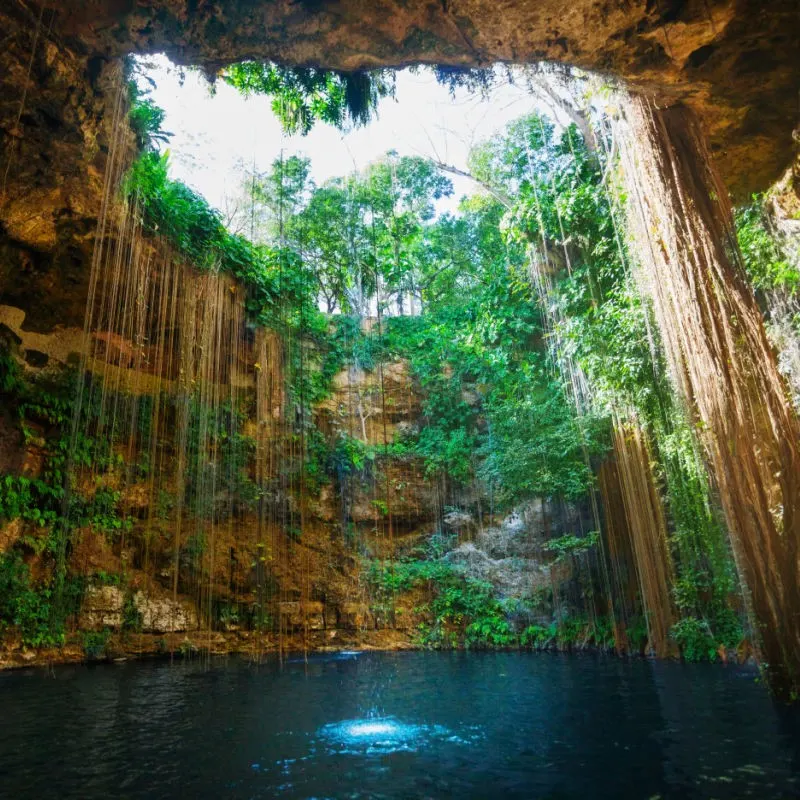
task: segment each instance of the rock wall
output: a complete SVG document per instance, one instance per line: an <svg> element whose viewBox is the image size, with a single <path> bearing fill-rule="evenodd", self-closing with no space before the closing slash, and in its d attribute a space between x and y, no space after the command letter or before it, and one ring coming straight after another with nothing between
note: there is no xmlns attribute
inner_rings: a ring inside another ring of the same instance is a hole
<svg viewBox="0 0 800 800"><path fill-rule="evenodd" d="M371 637L382 646L407 642L409 636L380 630L361 571L363 559L391 557L395 550L431 533L438 513L417 467L406 458L396 462L379 456L344 482L334 479L302 500L295 485L286 499L297 515L303 505L302 528L292 535L273 513L263 520L255 509L240 511L227 522L217 522L209 534L208 522L185 518L177 596L173 598L174 521L155 512L151 504L175 499L158 497L171 489L163 483L156 492L147 482L129 483L113 468L79 484L75 490L88 497L101 488L120 493L116 502L131 527L109 534L88 524L74 533L69 550L68 570L87 581L80 613L71 623L74 631L111 631L122 637L120 647L144 651L163 646L164 635L175 648L176 636L188 636L190 641L207 636L209 615L213 615L221 649L315 648L369 643ZM315 411L330 443L352 430L354 436L367 431L362 445L379 451L400 427L416 427L420 405L406 363L386 364L382 379L386 401L376 405L377 372L347 370L336 377L330 399ZM26 330L24 310L0 305L0 339L28 379L48 381L79 360L85 341L82 328L58 326L46 334ZM0 420L0 465L5 473L36 480L42 477L50 456L46 423L27 420L25 438L9 410ZM35 580L50 581L53 568L45 543L50 530L16 518L0 527L0 553L22 552ZM207 539L201 559L192 555L192 532L203 530ZM19 640L9 642L9 664L26 663ZM130 369L119 370L132 375L119 383L145 391L148 385ZM253 623L256 608L261 609L262 623ZM95 349L97 336L89 337L89 346ZM256 639L253 626L264 628ZM86 363L91 372L95 363L90 357Z"/></svg>
<svg viewBox="0 0 800 800"><path fill-rule="evenodd" d="M55 25L69 41L79 42L84 51L110 58L128 52L166 52L181 63L199 65L212 73L221 65L246 58L267 58L290 64L311 64L347 70L419 63L473 66L496 62L519 63L545 60L566 63L618 77L652 95L660 103L687 102L700 112L732 188L744 191L775 179L791 156L790 132L797 121L796 43L800 32L800 11L792 0L625 0L580 0L567 4L553 0L402 0L378 0L368 3L352 0L233 2L224 5L196 0L141 0L137 3L100 0L88 2L60 1Z"/></svg>
<svg viewBox="0 0 800 800"><path fill-rule="evenodd" d="M293 532L275 513L262 517L255 506L213 524L185 513L179 558L178 593L173 595L175 522L172 514L162 515L154 505L175 504L174 487L162 481L158 487L124 478L122 465L84 476L74 490L87 499L100 490L116 492L115 505L127 522L111 531L93 523L80 526L70 538L67 572L83 581L82 603L68 623L67 649L39 652L33 659L77 660L102 639L102 653L121 656L169 650L260 653L271 650L413 646L425 617L429 591L417 586L397 592L389 606L377 596L365 569L410 557L417 558L434 534L448 543L442 555L428 557L448 565L464 578L489 584L500 600L521 604L570 584L572 568L554 562L543 546L547 539L591 527L581 510L540 502L528 504L501 521L477 512L472 495L449 493L446 506L438 483L425 478L423 467L413 455L394 456L386 447L398 437L420 430L422 408L420 391L405 361L396 361L371 370L348 367L334 377L330 396L314 410L315 422L332 453L340 442L356 442L370 457L342 473L330 463L328 481L302 498L295 483L285 499L301 527ZM79 360L85 340L82 329L58 326L48 334L26 331L24 311L0 305L0 339L28 380L49 382ZM52 450L51 421L26 418L24 437L9 405L0 422L0 468L6 474L45 479ZM0 526L0 555L21 552L34 580L43 586L52 581L55 567L47 543L52 528L18 517ZM0 667L32 663L30 653L19 638L6 638L0 648ZM146 392L147 384L132 374L118 385ZM553 615L547 601L540 612L544 621ZM90 358L85 363L90 371L104 366Z"/></svg>

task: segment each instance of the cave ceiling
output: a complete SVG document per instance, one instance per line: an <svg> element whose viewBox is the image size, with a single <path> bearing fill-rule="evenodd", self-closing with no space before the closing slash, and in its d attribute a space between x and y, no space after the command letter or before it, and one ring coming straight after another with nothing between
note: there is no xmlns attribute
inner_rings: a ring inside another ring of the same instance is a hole
<svg viewBox="0 0 800 800"><path fill-rule="evenodd" d="M618 79L661 104L687 103L700 114L719 166L734 196L740 199L774 181L793 157L792 131L798 120L800 4L797 0L402 0L47 0L42 7L30 0L1 0L0 11L0 129L3 145L0 219L13 239L40 250L55 250L66 239L90 238L91 221L97 214L108 133L107 66L125 54L165 52L179 64L200 66L210 75L226 63L251 58L348 70L424 63L469 66L551 60L593 70Z"/></svg>

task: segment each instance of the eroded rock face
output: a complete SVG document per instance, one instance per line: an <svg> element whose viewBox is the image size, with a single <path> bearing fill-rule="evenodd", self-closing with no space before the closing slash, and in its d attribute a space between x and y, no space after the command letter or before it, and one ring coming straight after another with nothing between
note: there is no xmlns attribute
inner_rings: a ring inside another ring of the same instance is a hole
<svg viewBox="0 0 800 800"><path fill-rule="evenodd" d="M520 600L531 597L553 585L569 580L572 574L572 566L568 561L560 562L544 549L545 541L577 531L590 529L592 522L588 509L575 506L559 506L539 500L534 500L514 510L499 525L482 529L469 541L463 542L445 555L444 559L464 575L475 580L491 583L499 598Z"/></svg>
<svg viewBox="0 0 800 800"><path fill-rule="evenodd" d="M791 157L791 129L797 121L797 42L800 35L800 13L796 0L572 0L385 0L239 0L222 4L205 0L50 0L48 5L59 10L55 27L71 42L78 42L87 54L114 57L129 52L165 51L180 63L199 65L213 73L220 65L250 57L268 58L291 64L312 64L342 69L427 63L474 65L498 62L558 61L617 76L666 103L682 100L698 108L732 189L741 193L774 180Z"/></svg>
<svg viewBox="0 0 800 800"><path fill-rule="evenodd" d="M102 193L111 119L108 107L112 74L120 72L118 65L77 52L56 31L50 12L43 12L40 20L21 4L0 11L0 126L0 300L29 312L26 329L38 332L50 332L57 324L82 326L88 286L89 269Z"/></svg>
<svg viewBox="0 0 800 800"><path fill-rule="evenodd" d="M139 626L142 631L150 633L169 633L193 630L198 627L197 613L192 603L185 598L175 600L160 593L154 595L136 591L132 596L132 607L138 615ZM85 630L97 630L105 628L116 630L121 629L125 622L125 591L117 585L88 586L81 611L80 627Z"/></svg>
<svg viewBox="0 0 800 800"><path fill-rule="evenodd" d="M76 242L93 236L105 167L104 146L107 124L106 95L109 67L103 59L92 59L66 43L51 25L51 15L47 13L33 19L20 9L0 12L0 28L4 33L3 46L0 50L0 130L3 148L0 172L0 206L3 224L10 238L45 252L55 252L64 241Z"/></svg>

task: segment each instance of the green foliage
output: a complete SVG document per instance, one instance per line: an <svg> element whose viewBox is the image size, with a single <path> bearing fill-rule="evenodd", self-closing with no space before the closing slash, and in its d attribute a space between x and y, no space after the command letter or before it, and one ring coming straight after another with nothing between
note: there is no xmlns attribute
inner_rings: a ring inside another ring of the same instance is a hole
<svg viewBox="0 0 800 800"><path fill-rule="evenodd" d="M149 150L157 150L160 145L167 144L172 134L163 130L162 126L166 116L165 111L156 105L148 95L155 84L152 79L145 75L142 68L134 58L129 57L124 60L124 73L127 80L129 109L128 114L128 121L131 129L135 135L137 146L140 151Z"/></svg>
<svg viewBox="0 0 800 800"><path fill-rule="evenodd" d="M221 74L224 81L246 96L253 94L263 94L273 97L272 109L287 133L308 133L317 120L341 128L349 121L358 126L363 126L373 118L379 99L394 94L394 73L387 71L372 71L339 72L308 67L287 67L269 63L250 61L232 65L224 69Z"/></svg>
<svg viewBox="0 0 800 800"><path fill-rule="evenodd" d="M118 507L121 497L120 492L112 490L102 484L101 479L93 495L91 503L87 505L87 516L89 524L97 531L106 534L110 539L125 531L130 531L132 527L132 520L122 518L119 514Z"/></svg>
<svg viewBox="0 0 800 800"><path fill-rule="evenodd" d="M184 658L190 658L198 653L198 648L187 638L182 641L179 646L178 651L179 655Z"/></svg>
<svg viewBox="0 0 800 800"><path fill-rule="evenodd" d="M103 586L120 586L122 581L122 577L120 574L112 573L108 573L103 570L99 570L90 577L91 582L96 585Z"/></svg>
<svg viewBox="0 0 800 800"><path fill-rule="evenodd" d="M201 531L194 531L188 538L182 552L191 567L197 569L207 548L207 543L205 534Z"/></svg>
<svg viewBox="0 0 800 800"><path fill-rule="evenodd" d="M559 387L551 382L539 385L523 398L503 398L491 406L492 436L482 450L487 456L482 469L482 475L499 488L499 495L508 505L536 496L562 496L573 500L585 496L592 479L584 454L583 434L588 430L589 421L582 431L576 424L574 416ZM603 430L598 424L592 451L603 452Z"/></svg>
<svg viewBox="0 0 800 800"><path fill-rule="evenodd" d="M357 368L371 371L376 368L383 355L381 351L381 343L378 338L364 333L361 323L361 318L355 315L338 315L332 319L332 331L329 337L329 347L335 352L337 359L336 372L346 364L351 364Z"/></svg>
<svg viewBox="0 0 800 800"><path fill-rule="evenodd" d="M530 625L523 630L520 636L520 643L522 647L540 650L546 649L553 645L557 640L558 630L558 625L554 622L549 625L545 626L538 624Z"/></svg>
<svg viewBox="0 0 800 800"><path fill-rule="evenodd" d="M560 647L567 649L577 645L583 645L588 644L591 639L592 631L589 621L585 618L580 616L573 616L565 618L557 627L557 640Z"/></svg>
<svg viewBox="0 0 800 800"><path fill-rule="evenodd" d="M455 96L456 90L464 89L473 94L482 94L486 96L495 83L495 73L493 68L469 68L445 65L436 65L432 68L438 83L449 89L451 96Z"/></svg>
<svg viewBox="0 0 800 800"><path fill-rule="evenodd" d="M138 632L142 631L143 621L143 616L136 604L133 591L128 591L124 597L122 611L122 619L121 628L123 633Z"/></svg>
<svg viewBox="0 0 800 800"><path fill-rule="evenodd" d="M221 606L218 612L218 620L223 629L226 630L234 629L240 624L240 616L238 607L236 605L228 603Z"/></svg>
<svg viewBox="0 0 800 800"><path fill-rule="evenodd" d="M391 70L355 71L351 72L320 69L313 67L289 67L267 62L246 61L226 67L220 73L223 80L244 95L260 94L272 97L272 109L286 132L307 134L316 122L326 123L341 129L347 125L362 126L368 124L377 114L380 99L395 96L395 73ZM496 81L493 68L467 68L438 65L431 68L437 81L448 88L453 95L457 89L463 88L472 93L486 94Z"/></svg>
<svg viewBox="0 0 800 800"><path fill-rule="evenodd" d="M756 290L764 292L780 290L791 296L795 295L800 287L800 273L786 256L769 224L763 196L754 195L750 204L736 210L735 218L737 238L747 274Z"/></svg>
<svg viewBox="0 0 800 800"><path fill-rule="evenodd" d="M104 629L101 631L87 631L82 634L82 644L85 656L88 660L93 661L101 660L107 657L107 649L111 634L110 630Z"/></svg>
<svg viewBox="0 0 800 800"><path fill-rule="evenodd" d="M505 648L517 645L518 638L507 620L503 618L501 614L495 610L493 613L483 613L474 621L467 625L465 633L465 646L469 648L478 649Z"/></svg>
<svg viewBox="0 0 800 800"><path fill-rule="evenodd" d="M599 648L608 651L612 650L616 644L615 640L614 627L612 619L606 616L596 617L591 627L591 641Z"/></svg>
<svg viewBox="0 0 800 800"><path fill-rule="evenodd" d="M688 661L714 661L717 657L717 645L707 622L693 617L685 617L672 626L671 635L680 647L684 657Z"/></svg>
<svg viewBox="0 0 800 800"><path fill-rule="evenodd" d="M715 661L721 649L733 649L743 641L744 634L739 616L723 601L718 599L707 605L708 617L697 617L689 612L671 628L671 636L680 647L683 657L688 661ZM695 604L691 603L687 607L692 610ZM686 581L690 586L692 581Z"/></svg>
<svg viewBox="0 0 800 800"><path fill-rule="evenodd" d="M360 440L342 432L337 438L330 456L331 469L336 474L341 476L353 473L361 473L375 458L375 452L371 447Z"/></svg>
<svg viewBox="0 0 800 800"><path fill-rule="evenodd" d="M59 619L53 626L52 586L47 585L35 588L32 584L29 569L18 553L11 551L0 556L0 632L10 627L17 628L24 644L31 647L60 646L64 642L63 620Z"/></svg>
<svg viewBox="0 0 800 800"><path fill-rule="evenodd" d="M606 617L599 617L592 622L584 616L569 616L559 623L554 621L547 625L536 624L525 627L520 636L520 643L522 647L540 650L554 648L567 649L578 647L594 646L603 650L611 650L615 644L611 620Z"/></svg>
<svg viewBox="0 0 800 800"><path fill-rule="evenodd" d="M39 477L8 475L0 476L0 519L21 519L34 529L41 529L45 536L39 540L50 553L55 553L59 536L71 525L91 525L107 533L114 533L130 525L118 513L119 493L112 491L99 482L95 490L88 496L72 493L65 518L65 491L67 465L108 467L110 442L100 449L88 431L98 409L88 402L83 405L81 423L77 437L72 434L73 399L76 386L76 377L74 371L66 370L58 374L49 374L29 382L17 375L3 393L6 405L15 411L26 442L44 449L48 454Z"/></svg>
<svg viewBox="0 0 800 800"><path fill-rule="evenodd" d="M201 403L194 394L189 399L185 476L185 496L183 500L190 511L202 519L222 520L243 510L255 510L260 497L260 490L248 473L255 454L255 441L243 433L247 416L243 410L226 402L213 411ZM173 398L164 397L164 405L168 407L175 402Z"/></svg>
<svg viewBox="0 0 800 800"><path fill-rule="evenodd" d="M304 474L304 483L306 490L309 494L316 494L321 490L322 486L330 483L332 478L332 471L330 465L330 451L328 443L322 433L316 426L310 425L306 431L305 442L306 450L303 464Z"/></svg>
<svg viewBox="0 0 800 800"><path fill-rule="evenodd" d="M20 366L7 347L2 347L0 350L0 391L6 394L13 396L17 395L24 389L25 385Z"/></svg>
<svg viewBox="0 0 800 800"><path fill-rule="evenodd" d="M649 632L647 626L647 618L643 615L635 615L629 622L625 632L630 651L636 653L643 653L647 644L649 636Z"/></svg>
<svg viewBox="0 0 800 800"><path fill-rule="evenodd" d="M518 638L506 617L502 603L495 598L491 585L462 575L444 560L408 559L389 564L374 561L370 563L367 574L379 607L386 608L395 595L419 587L426 587L431 599L424 609L429 620L421 624L418 635L421 646L438 649L463 647L475 649L512 647L517 645Z"/></svg>
<svg viewBox="0 0 800 800"><path fill-rule="evenodd" d="M166 113L150 99L135 95L132 101L128 119L137 141L137 145L140 150L154 150L158 144L166 144L172 135L162 130L162 126Z"/></svg>
<svg viewBox="0 0 800 800"><path fill-rule="evenodd" d="M141 205L145 223L150 229L163 237L194 266L200 270L213 269L228 273L242 281L248 291L248 309L257 314L274 305L278 290L277 261L278 255L264 248L257 247L243 237L230 234L223 224L221 216L204 198L185 185L168 177L168 156L146 151L134 164L126 177L124 188L126 194L136 197Z"/></svg>
<svg viewBox="0 0 800 800"><path fill-rule="evenodd" d="M599 532L593 531L584 536L580 537L571 534L567 534L557 538L552 539L544 544L544 550L556 554L556 562L561 561L567 558L583 555L593 549L597 544L599 540Z"/></svg>
<svg viewBox="0 0 800 800"><path fill-rule="evenodd" d="M19 476L5 475L0 480L0 517L9 520L20 518L39 527L43 527L54 524L58 517L58 508L57 503L62 495L62 491L43 480Z"/></svg>
<svg viewBox="0 0 800 800"><path fill-rule="evenodd" d="M709 480L699 456L693 434L680 409L673 404L665 404L661 419L654 424L659 448L670 511L674 526L670 541L678 557L678 572L673 587L673 596L678 610L689 619L702 619L712 631L729 631L733 620L736 632L723 636L727 646L734 646L742 639L741 625L728 603L737 591L738 583L725 532L719 512L714 509L709 491ZM728 644L732 635L736 641Z"/></svg>
<svg viewBox="0 0 800 800"><path fill-rule="evenodd" d="M106 487L101 478L95 488L85 493L76 491L66 494L68 466L96 466L99 474L116 463L110 456L114 442L107 442L100 448L89 432L98 412L96 404L90 401L83 403L78 436L72 434L73 399L77 382L75 372L48 373L28 381L11 364L11 357L6 354L0 361L6 376L14 376L3 383L2 398L7 408L16 415L26 443L32 443L46 455L39 476L0 475L0 520L22 520L22 531L14 549L4 557L2 596L9 598L0 616L7 627L15 627L28 646L54 646L62 643L67 619L78 610L82 599L85 581L69 573L65 558L71 533L78 526L90 526L112 537L132 524L119 514L119 493ZM21 559L20 551L32 553L39 558L48 575L45 580L34 583L27 566Z"/></svg>

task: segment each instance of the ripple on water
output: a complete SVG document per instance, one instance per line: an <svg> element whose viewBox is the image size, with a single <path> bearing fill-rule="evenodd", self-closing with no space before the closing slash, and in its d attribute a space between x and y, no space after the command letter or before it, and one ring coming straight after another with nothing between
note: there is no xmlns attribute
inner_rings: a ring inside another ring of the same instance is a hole
<svg viewBox="0 0 800 800"><path fill-rule="evenodd" d="M472 727L458 734L441 725L428 725L405 723L394 717L367 717L324 725L318 732L319 737L327 746L330 752L345 754L383 754L401 751L414 752L422 749L434 742L450 742L456 744L469 745L481 738L482 734L478 727Z"/></svg>

